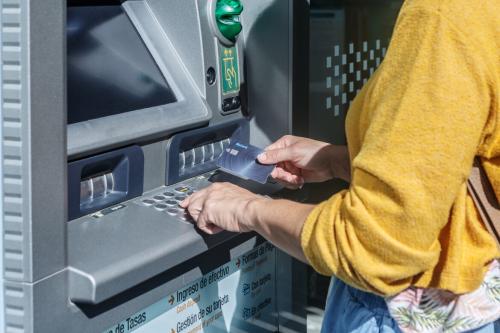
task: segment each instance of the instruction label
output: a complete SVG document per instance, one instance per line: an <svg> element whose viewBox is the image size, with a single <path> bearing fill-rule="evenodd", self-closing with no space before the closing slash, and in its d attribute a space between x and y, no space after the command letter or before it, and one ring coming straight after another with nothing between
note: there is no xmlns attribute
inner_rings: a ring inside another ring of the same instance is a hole
<svg viewBox="0 0 500 333"><path fill-rule="evenodd" d="M194 333L201 332L208 333L225 331L229 332L238 329L253 332L273 332L277 330L278 325L277 321L275 292L276 288L275 273L276 251L273 245L266 242L247 253L216 269L178 290L168 295L164 299L129 317L102 333Z"/></svg>
<svg viewBox="0 0 500 333"><path fill-rule="evenodd" d="M240 87L239 72L238 55L236 47L227 48L220 46L219 49L219 55L221 70L221 78L222 94L225 95L231 93L235 93L239 92Z"/></svg>

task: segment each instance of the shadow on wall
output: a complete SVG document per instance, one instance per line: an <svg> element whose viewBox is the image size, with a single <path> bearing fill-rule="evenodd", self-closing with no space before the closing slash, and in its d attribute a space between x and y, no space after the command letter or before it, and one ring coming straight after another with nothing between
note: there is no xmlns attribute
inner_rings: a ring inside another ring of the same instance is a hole
<svg viewBox="0 0 500 333"><path fill-rule="evenodd" d="M245 69L247 109L246 114L252 121L251 137L258 142L253 144L265 145L269 141L274 141L289 131L289 66L290 62L289 27L289 1L277 0L264 1L259 5L254 4L246 8L261 11L260 15L256 17L249 32L245 37ZM251 22L242 22L246 25Z"/></svg>

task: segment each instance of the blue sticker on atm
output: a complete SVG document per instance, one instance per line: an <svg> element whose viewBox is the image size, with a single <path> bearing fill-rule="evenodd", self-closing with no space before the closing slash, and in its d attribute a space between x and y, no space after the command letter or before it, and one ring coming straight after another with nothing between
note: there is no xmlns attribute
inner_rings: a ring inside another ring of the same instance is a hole
<svg viewBox="0 0 500 333"><path fill-rule="evenodd" d="M238 142L233 142L222 153L217 162L217 166L224 171L244 179L249 179L264 184L266 183L269 176L276 165L265 165L258 162L257 157L264 151L261 149L251 145Z"/></svg>

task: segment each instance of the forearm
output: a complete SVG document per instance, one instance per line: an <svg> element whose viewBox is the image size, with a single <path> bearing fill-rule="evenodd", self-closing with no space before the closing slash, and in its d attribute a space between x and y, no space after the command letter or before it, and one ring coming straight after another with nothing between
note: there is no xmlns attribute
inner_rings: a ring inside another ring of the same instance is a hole
<svg viewBox="0 0 500 333"><path fill-rule="evenodd" d="M301 233L303 225L307 217L315 206L297 203L286 200L276 200L260 198L249 204L249 212L253 218L251 228L260 234L275 245L292 256L303 262L307 262L301 247Z"/></svg>

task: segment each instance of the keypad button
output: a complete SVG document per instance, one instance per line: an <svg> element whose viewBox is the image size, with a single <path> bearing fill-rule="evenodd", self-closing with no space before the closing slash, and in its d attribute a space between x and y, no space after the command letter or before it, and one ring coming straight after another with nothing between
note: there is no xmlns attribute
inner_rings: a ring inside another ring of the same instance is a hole
<svg viewBox="0 0 500 333"><path fill-rule="evenodd" d="M173 200L168 200L164 203L170 207L176 207L178 206L178 202Z"/></svg>
<svg viewBox="0 0 500 333"><path fill-rule="evenodd" d="M156 209L162 211L168 208L169 207L165 204L157 204L153 207Z"/></svg>
<svg viewBox="0 0 500 333"><path fill-rule="evenodd" d="M184 194L191 190L188 186L181 186L179 187L178 187L174 190L178 193Z"/></svg>
<svg viewBox="0 0 500 333"><path fill-rule="evenodd" d="M162 195L156 195L152 198L158 201L162 201L168 198Z"/></svg>
<svg viewBox="0 0 500 333"><path fill-rule="evenodd" d="M164 196L170 198L175 196L175 194L169 191L167 191L163 193Z"/></svg>
<svg viewBox="0 0 500 333"><path fill-rule="evenodd" d="M186 198L186 196L182 195L178 196L176 196L175 199L176 200L179 202L184 201Z"/></svg>
<svg viewBox="0 0 500 333"><path fill-rule="evenodd" d="M195 193L195 191L191 190L186 193L188 196L189 196Z"/></svg>
<svg viewBox="0 0 500 333"><path fill-rule="evenodd" d="M156 201L149 199L143 199L142 201L145 205L149 206L155 204L156 202Z"/></svg>
<svg viewBox="0 0 500 333"><path fill-rule="evenodd" d="M171 208L166 211L169 215L173 216L177 216L178 212L178 210L174 208Z"/></svg>

